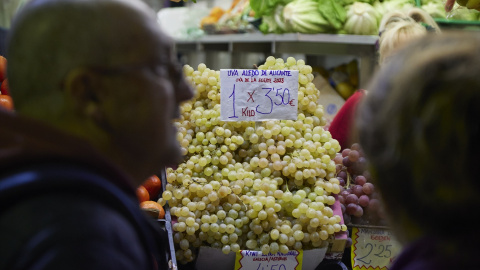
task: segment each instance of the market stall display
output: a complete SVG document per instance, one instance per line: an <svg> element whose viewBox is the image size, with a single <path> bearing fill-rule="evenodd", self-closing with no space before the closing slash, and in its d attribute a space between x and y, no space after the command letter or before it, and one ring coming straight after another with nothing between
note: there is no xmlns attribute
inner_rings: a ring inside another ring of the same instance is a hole
<svg viewBox="0 0 480 270"><path fill-rule="evenodd" d="M320 95L313 82L312 68L302 60L268 57L265 63L259 66L258 70L299 70L298 111L298 120L273 120L261 122L244 121L240 122L224 122L220 120L220 92L219 71L211 70L201 63L196 70L189 66L184 67L185 74L197 91L194 99L181 105L181 118L176 124L178 128L178 139L186 156L185 161L177 169L167 169L167 186L158 202L163 205L168 202L172 216L177 218L173 226L177 260L184 263L194 260L197 248L204 245L220 249L226 254L244 249L259 250L263 253L287 252L293 249L308 249L319 247L336 233L347 229L340 215L334 215L330 206L335 203L335 195L341 191L340 183L336 177L336 167L334 159L341 147L323 128L325 121L323 107L316 103Z"/></svg>
<svg viewBox="0 0 480 270"><path fill-rule="evenodd" d="M323 115L316 114L318 105L310 104L318 101L318 90L307 87L311 80L310 70L301 71L305 63L290 58L286 61L271 57L257 69L297 69L308 78L299 77L299 101L306 99L311 102L299 103L299 121L284 120L259 123L238 122L236 123L219 121L220 95L219 71L211 70L201 63L196 70L189 66L183 69L198 92L196 99L182 107L182 120L177 123L180 133L178 138L187 156L185 163L175 170L168 169L166 193L158 202L165 205L167 199L176 220L173 228L177 259L184 263L194 260L199 246L208 246L221 250L226 254L244 249L272 252L314 248L318 246L317 234L323 242L332 238L339 225L341 230L346 229L346 225L356 230L355 239L362 239L362 233L371 234L388 232L382 208L366 167L366 162L359 145L355 144L339 153L334 140L322 139L315 141L314 136L327 134ZM318 38L318 42L336 43L328 39L347 38L378 38L378 28L382 16L388 12L420 6L429 12L433 17L453 19L457 16L464 16L454 12L446 13L438 8L438 1L391 0L377 1L254 0L250 0L250 8L261 21L258 29L272 39L271 53L290 53L294 45L300 45L300 41L290 42L291 47L283 47L281 43L292 33L309 41ZM358 61L354 61L328 70L321 68L316 69L346 100L358 86ZM228 35L228 46L220 47L221 37L211 35L197 41L196 50L226 48L229 52L244 51L240 46L247 45L246 38L259 45L259 51L266 51L260 39L251 34L242 36ZM342 219L327 213L332 198L341 204ZM461 20L475 21L478 17L477 11L470 11ZM318 211L331 220L325 223L315 220ZM308 117L317 117L319 122L313 121L310 128L305 126ZM321 156L315 151L319 146L324 150ZM317 161L316 165L305 163L312 158ZM316 190L319 186L326 195L319 195ZM332 160L335 165L335 172L329 169ZM301 195L297 202L293 202L293 195ZM307 54L312 52L313 46L302 52ZM317 168L326 173L314 175ZM328 147L335 150L335 154L325 151ZM310 179L304 175L315 176L315 183ZM352 53L354 50L343 50L339 53ZM322 127L320 134L313 131L318 127ZM388 260L393 259L396 253L392 251ZM318 202L322 203L321 210L317 210ZM183 41L182 46L187 47L190 43ZM311 151L309 141L314 142ZM369 231L373 226L378 231ZM357 255L355 259L360 260L362 256ZM218 31L212 34L222 34Z"/></svg>
<svg viewBox="0 0 480 270"><path fill-rule="evenodd" d="M359 1L345 0L339 1L329 0L325 1L311 0L277 0L273 1L261 0L251 0L251 5L257 16L262 18L262 23L259 29L264 33L287 33L294 32L310 34L321 33L356 34L357 35L377 35L379 23L382 15L390 11L412 7L416 4L414 0L365 0Z"/></svg>

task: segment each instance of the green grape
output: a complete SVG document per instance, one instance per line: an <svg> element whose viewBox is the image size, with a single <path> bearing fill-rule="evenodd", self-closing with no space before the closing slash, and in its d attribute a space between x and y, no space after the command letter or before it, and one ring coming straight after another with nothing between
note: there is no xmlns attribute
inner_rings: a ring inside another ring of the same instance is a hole
<svg viewBox="0 0 480 270"><path fill-rule="evenodd" d="M277 229L273 229L272 231L271 229L270 236L272 240L277 240L279 238L280 234L278 230Z"/></svg>
<svg viewBox="0 0 480 270"><path fill-rule="evenodd" d="M286 234L282 233L281 233L278 239L281 244L284 244L288 242L288 236Z"/></svg>
<svg viewBox="0 0 480 270"><path fill-rule="evenodd" d="M222 248L222 252L225 254L229 254L231 250L231 249L230 245L224 245Z"/></svg>
<svg viewBox="0 0 480 270"><path fill-rule="evenodd" d="M296 204L297 204L301 203L302 199L302 197L300 195L296 194L294 196L293 194L291 201Z"/></svg>
<svg viewBox="0 0 480 270"><path fill-rule="evenodd" d="M246 245L247 248L251 250L255 250L257 247L257 241L255 240L249 239L251 240L247 240Z"/></svg>
<svg viewBox="0 0 480 270"><path fill-rule="evenodd" d="M279 251L279 247L278 243L274 242L273 241L270 245L270 253L275 254Z"/></svg>
<svg viewBox="0 0 480 270"><path fill-rule="evenodd" d="M292 200L293 198L293 196L291 192L287 191L285 192L284 192L282 197L283 201L288 202Z"/></svg>
<svg viewBox="0 0 480 270"><path fill-rule="evenodd" d="M287 254L289 250L289 249L286 245L282 244L280 245L279 246L279 252L284 253L282 254Z"/></svg>
<svg viewBox="0 0 480 270"><path fill-rule="evenodd" d="M162 195L162 198L167 201L171 199L172 199L173 196L171 191L167 190L165 190Z"/></svg>
<svg viewBox="0 0 480 270"><path fill-rule="evenodd" d="M300 203L298 206L298 210L299 210L301 214L305 214L307 212L308 208L309 208L307 204L303 203Z"/></svg>
<svg viewBox="0 0 480 270"><path fill-rule="evenodd" d="M187 239L182 239L179 244L180 248L183 250L187 250L189 247L189 243Z"/></svg>
<svg viewBox="0 0 480 270"><path fill-rule="evenodd" d="M228 224L226 228L226 232L230 234L234 233L235 229L235 226L231 224Z"/></svg>
<svg viewBox="0 0 480 270"><path fill-rule="evenodd" d="M282 233L286 235L290 234L290 233L292 230L290 226L286 224L282 225L280 229Z"/></svg>
<svg viewBox="0 0 480 270"><path fill-rule="evenodd" d="M214 224L210 224L210 231L213 232L218 232L219 230L219 225L216 223L212 223Z"/></svg>
<svg viewBox="0 0 480 270"><path fill-rule="evenodd" d="M265 64L265 65L270 66L274 65L276 62L276 61L275 57L271 56L267 57Z"/></svg>
<svg viewBox="0 0 480 270"><path fill-rule="evenodd" d="M186 220L186 225L189 226L193 226L195 222L195 219L191 217L188 217Z"/></svg>
<svg viewBox="0 0 480 270"><path fill-rule="evenodd" d="M299 230L295 230L297 231L294 231L293 236L297 242L298 241L299 241L303 240L304 236L304 235L303 231Z"/></svg>
<svg viewBox="0 0 480 270"><path fill-rule="evenodd" d="M268 254L270 251L270 245L266 244L265 244L261 246L261 250L262 254Z"/></svg>
<svg viewBox="0 0 480 270"><path fill-rule="evenodd" d="M260 220L264 220L267 219L267 212L264 210L260 210L258 213L258 217Z"/></svg>

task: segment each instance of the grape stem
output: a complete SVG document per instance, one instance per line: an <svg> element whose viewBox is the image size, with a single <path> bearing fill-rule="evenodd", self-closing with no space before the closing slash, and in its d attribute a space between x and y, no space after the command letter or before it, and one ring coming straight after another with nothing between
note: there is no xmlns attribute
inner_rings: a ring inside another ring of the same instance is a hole
<svg viewBox="0 0 480 270"><path fill-rule="evenodd" d="M351 183L351 175L347 170L347 179L346 188L350 188L349 187Z"/></svg>
<svg viewBox="0 0 480 270"><path fill-rule="evenodd" d="M200 178L198 178L198 180L197 180L193 178L191 180L195 183L203 185L206 183L202 182L199 181Z"/></svg>

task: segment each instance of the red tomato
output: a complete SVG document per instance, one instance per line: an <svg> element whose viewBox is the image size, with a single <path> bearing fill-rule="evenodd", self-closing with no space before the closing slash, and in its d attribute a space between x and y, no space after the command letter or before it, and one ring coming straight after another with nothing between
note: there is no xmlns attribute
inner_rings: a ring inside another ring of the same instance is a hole
<svg viewBox="0 0 480 270"><path fill-rule="evenodd" d="M139 186L136 191L136 194L138 199L140 203L146 201L148 201L150 199L150 195L144 186Z"/></svg>
<svg viewBox="0 0 480 270"><path fill-rule="evenodd" d="M149 193L150 195L150 199L155 201L159 198L157 198L161 190L161 181L156 175L152 175L144 181L142 185L144 186Z"/></svg>

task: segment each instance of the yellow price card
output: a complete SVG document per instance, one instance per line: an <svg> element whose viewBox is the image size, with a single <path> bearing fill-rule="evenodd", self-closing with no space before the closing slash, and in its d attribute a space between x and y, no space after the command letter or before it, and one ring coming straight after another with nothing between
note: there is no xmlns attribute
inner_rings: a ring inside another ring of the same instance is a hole
<svg viewBox="0 0 480 270"><path fill-rule="evenodd" d="M352 246L351 250L352 266L353 270L387 270L395 258L399 253L401 249L400 245L393 237L390 231L383 229L362 228L352 227Z"/></svg>

